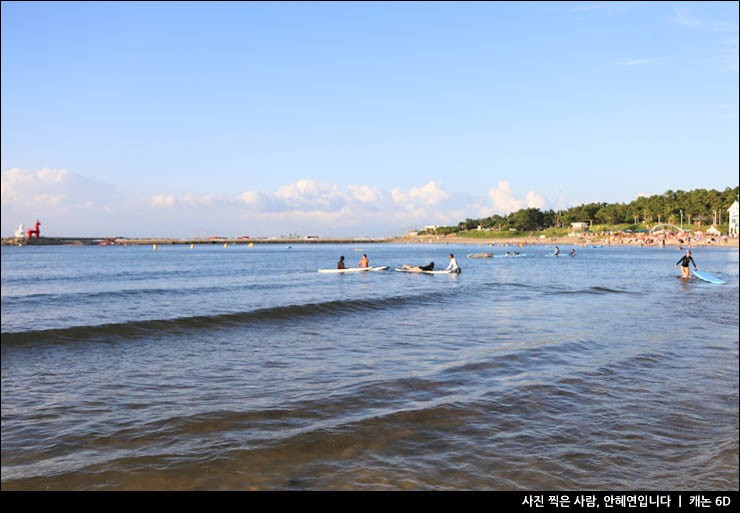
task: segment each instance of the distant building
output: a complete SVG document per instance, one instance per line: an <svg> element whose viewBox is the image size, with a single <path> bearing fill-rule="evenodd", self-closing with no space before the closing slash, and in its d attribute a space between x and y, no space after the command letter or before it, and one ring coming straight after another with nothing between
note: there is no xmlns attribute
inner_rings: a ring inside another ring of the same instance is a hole
<svg viewBox="0 0 740 513"><path fill-rule="evenodd" d="M732 237L738 237L738 230L740 222L739 218L740 214L739 213L740 207L737 200L735 200L728 210L729 216L729 227L728 234Z"/></svg>
<svg viewBox="0 0 740 513"><path fill-rule="evenodd" d="M575 231L584 231L588 230L589 226L589 223L583 222L574 222L572 223L571 224L571 228Z"/></svg>

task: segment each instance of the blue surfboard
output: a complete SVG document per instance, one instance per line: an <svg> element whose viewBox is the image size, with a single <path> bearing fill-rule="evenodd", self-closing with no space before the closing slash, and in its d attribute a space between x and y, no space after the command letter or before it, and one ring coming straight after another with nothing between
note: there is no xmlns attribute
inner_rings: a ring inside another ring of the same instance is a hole
<svg viewBox="0 0 740 513"><path fill-rule="evenodd" d="M725 281L710 273L703 271L692 270L693 274L698 278L707 282L717 284L725 284Z"/></svg>

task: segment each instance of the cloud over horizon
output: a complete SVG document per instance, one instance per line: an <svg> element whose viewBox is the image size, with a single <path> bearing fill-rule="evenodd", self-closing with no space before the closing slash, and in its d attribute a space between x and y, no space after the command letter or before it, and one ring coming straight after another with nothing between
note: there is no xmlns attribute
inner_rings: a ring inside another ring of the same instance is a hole
<svg viewBox="0 0 740 513"><path fill-rule="evenodd" d="M48 168L32 171L15 168L2 174L2 235L11 236L19 224L29 225L38 218L43 222L42 234L85 236L167 236L180 237L218 235L276 236L291 233L325 236L377 236L398 235L427 224L454 224L466 218L510 213L521 208L545 208L545 198L531 190L522 198L516 197L508 181L501 181L484 196L473 196L448 190L441 182L433 180L421 185L404 189L396 187L389 191L366 184L341 185L306 179L283 185L272 191L242 191L230 196L218 196L207 192L202 194L176 194L166 191L144 198L124 196L115 186L92 180L66 170Z"/></svg>

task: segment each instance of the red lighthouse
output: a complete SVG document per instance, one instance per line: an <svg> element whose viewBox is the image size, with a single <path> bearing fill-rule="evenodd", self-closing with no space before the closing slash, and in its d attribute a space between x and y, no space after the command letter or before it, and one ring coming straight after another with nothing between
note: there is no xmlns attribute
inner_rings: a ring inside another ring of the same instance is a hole
<svg viewBox="0 0 740 513"><path fill-rule="evenodd" d="M35 224L33 229L28 229L27 232L27 238L29 239L33 237L38 238L40 235L40 229L39 227L41 223L38 219Z"/></svg>

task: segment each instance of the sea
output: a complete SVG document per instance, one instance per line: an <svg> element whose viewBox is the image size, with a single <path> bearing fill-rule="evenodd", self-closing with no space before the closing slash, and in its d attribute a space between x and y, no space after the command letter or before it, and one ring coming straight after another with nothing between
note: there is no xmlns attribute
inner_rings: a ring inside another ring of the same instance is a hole
<svg viewBox="0 0 740 513"><path fill-rule="evenodd" d="M2 247L2 490L422 490L738 490L739 271L737 247L699 247L692 250L697 266L726 280L722 285L682 278L674 265L684 253L675 247L561 246L557 257L554 245L494 246L475 244L273 244L254 245L64 246ZM319 268L334 268L341 255L353 267L365 252L372 266L389 266L388 271L336 274L317 273ZM463 270L454 276L395 272L402 264L446 266L452 252ZM493 258L467 258L481 252L493 252Z"/></svg>

